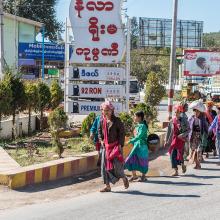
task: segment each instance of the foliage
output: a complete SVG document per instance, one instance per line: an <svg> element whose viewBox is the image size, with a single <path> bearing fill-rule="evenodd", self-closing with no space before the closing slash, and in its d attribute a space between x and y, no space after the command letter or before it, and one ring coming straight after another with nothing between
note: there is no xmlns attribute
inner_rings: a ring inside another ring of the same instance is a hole
<svg viewBox="0 0 220 220"><path fill-rule="evenodd" d="M8 77L7 73L2 81L0 81L0 133L1 131L1 124L2 116L4 115L8 115L10 110L10 105L12 101L12 92L10 82L9 75Z"/></svg>
<svg viewBox="0 0 220 220"><path fill-rule="evenodd" d="M133 17L131 20L131 49L136 49L138 48L139 34L139 23L138 25L137 17Z"/></svg>
<svg viewBox="0 0 220 220"><path fill-rule="evenodd" d="M40 126L42 130L43 120L43 111L49 107L50 106L51 96L50 89L47 84L41 81L39 81L37 85L38 91L38 104L37 108L40 112L41 117L40 121L41 126Z"/></svg>
<svg viewBox="0 0 220 220"><path fill-rule="evenodd" d="M37 85L34 83L28 81L24 84L25 88L26 105L27 106L29 118L28 116L28 135L32 134L31 133L31 112L34 110L32 109L36 110L36 107L38 103L38 92Z"/></svg>
<svg viewBox="0 0 220 220"><path fill-rule="evenodd" d="M168 79L169 67L169 47L168 49L154 48L144 48L146 49L132 50L131 53L131 75L136 77L141 84L143 84L146 82L148 74L153 71L157 74L159 79L161 83L167 83ZM163 56L166 55L168 56Z"/></svg>
<svg viewBox="0 0 220 220"><path fill-rule="evenodd" d="M24 85L20 77L20 74L18 73L13 74L13 70L12 69L8 69L6 73L9 76L7 76L10 83L12 93L12 97L10 105L10 111L8 111L12 114L13 118L12 122L13 124L12 135L12 139L15 139L15 131L16 133L15 120L16 114L23 110L25 110L26 106L25 90Z"/></svg>
<svg viewBox="0 0 220 220"><path fill-rule="evenodd" d="M90 113L84 120L82 123L82 135L87 135L88 138L90 135L90 130L95 120L96 116L96 114L94 113Z"/></svg>
<svg viewBox="0 0 220 220"><path fill-rule="evenodd" d="M174 98L174 100L180 102L184 100L184 98L182 96L182 91L175 91Z"/></svg>
<svg viewBox="0 0 220 220"><path fill-rule="evenodd" d="M66 125L68 118L66 114L63 109L64 108L59 107L50 113L49 117L49 121L50 129L52 136L52 145L57 148L57 152L60 158L61 158L62 154L64 150L64 149L59 137L59 133Z"/></svg>
<svg viewBox="0 0 220 220"><path fill-rule="evenodd" d="M53 80L50 88L51 98L51 105L52 109L54 109L58 107L63 99L63 93L61 88L58 82L56 81L58 80Z"/></svg>
<svg viewBox="0 0 220 220"><path fill-rule="evenodd" d="M203 35L203 47L207 49L218 48L220 47L220 32L215 32L217 33L213 32L215 33L207 33Z"/></svg>
<svg viewBox="0 0 220 220"><path fill-rule="evenodd" d="M130 135L133 131L133 120L131 115L127 113L123 112L119 114L119 117L123 124L124 124L125 132L126 135Z"/></svg>
<svg viewBox="0 0 220 220"><path fill-rule="evenodd" d="M160 103L162 99L165 95L166 91L165 87L160 83L160 79L155 72L150 72L147 78L146 86L145 91L145 98L146 104L150 106L155 107Z"/></svg>
<svg viewBox="0 0 220 220"><path fill-rule="evenodd" d="M11 14L15 14L18 16L22 17L43 23L45 24L46 29L45 36L50 38L48 39L53 40L57 40L58 38L58 33L62 31L62 23L58 22L56 18L56 6L58 2L58 0L40 0L42 1L36 0L3 0L4 11L9 13Z"/></svg>
<svg viewBox="0 0 220 220"><path fill-rule="evenodd" d="M139 103L136 107L132 109L132 112L133 114L139 111L143 111L145 115L145 117L149 117L152 119L150 120L155 120L157 117L157 109L155 107L148 105L144 103Z"/></svg>

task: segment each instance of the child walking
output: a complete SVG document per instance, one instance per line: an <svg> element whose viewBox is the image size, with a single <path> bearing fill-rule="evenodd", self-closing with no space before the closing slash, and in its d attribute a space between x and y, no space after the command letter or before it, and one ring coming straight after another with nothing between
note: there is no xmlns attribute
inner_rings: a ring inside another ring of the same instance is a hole
<svg viewBox="0 0 220 220"><path fill-rule="evenodd" d="M134 137L128 142L133 145L133 148L130 154L127 158L125 162L125 168L132 172L132 176L129 181L131 182L138 179L136 172L137 171L141 172L142 174L140 181L145 181L146 179L146 175L148 171L148 148L147 143L148 131L148 127L147 123L144 119L144 113L143 111L139 111L135 113L135 115L134 120L137 124L134 131Z"/></svg>

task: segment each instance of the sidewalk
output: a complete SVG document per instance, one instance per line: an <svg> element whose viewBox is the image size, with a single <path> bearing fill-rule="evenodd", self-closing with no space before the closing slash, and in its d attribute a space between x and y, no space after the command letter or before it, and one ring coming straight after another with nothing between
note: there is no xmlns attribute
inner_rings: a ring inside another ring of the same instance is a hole
<svg viewBox="0 0 220 220"><path fill-rule="evenodd" d="M0 149L0 173L8 170L12 170L20 167L20 165L7 154L2 148L1 146Z"/></svg>

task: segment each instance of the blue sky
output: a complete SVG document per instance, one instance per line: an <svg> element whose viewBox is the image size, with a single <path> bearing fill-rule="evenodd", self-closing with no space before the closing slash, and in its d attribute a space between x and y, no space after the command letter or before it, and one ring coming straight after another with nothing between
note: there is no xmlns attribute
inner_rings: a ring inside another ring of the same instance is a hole
<svg viewBox="0 0 220 220"><path fill-rule="evenodd" d="M204 32L216 32L220 31L220 12L219 14L220 6L220 0L179 0L179 6L178 19L195 20L204 21ZM132 17L133 16L141 17L164 18L172 18L172 10L173 0L127 0L127 3L123 6L128 8L128 15ZM57 11L58 19L65 22L65 17L68 16L68 11L70 0L59 0L59 3L57 7Z"/></svg>

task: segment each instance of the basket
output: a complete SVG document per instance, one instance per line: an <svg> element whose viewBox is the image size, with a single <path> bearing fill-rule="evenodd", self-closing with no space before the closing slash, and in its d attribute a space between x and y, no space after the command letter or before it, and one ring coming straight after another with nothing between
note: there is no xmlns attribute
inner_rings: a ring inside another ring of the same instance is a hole
<svg viewBox="0 0 220 220"><path fill-rule="evenodd" d="M148 141L147 139L148 145L148 149L153 152L156 152L157 150L160 146L160 137L156 134L150 134L148 137Z"/></svg>

